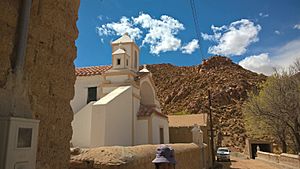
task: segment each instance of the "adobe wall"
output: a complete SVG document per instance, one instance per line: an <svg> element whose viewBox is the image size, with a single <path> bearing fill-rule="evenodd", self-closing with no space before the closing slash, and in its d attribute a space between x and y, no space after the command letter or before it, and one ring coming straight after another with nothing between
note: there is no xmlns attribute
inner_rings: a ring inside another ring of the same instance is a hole
<svg viewBox="0 0 300 169"><path fill-rule="evenodd" d="M102 147L90 149L82 150L81 154L72 157L70 163L70 169L116 169L114 168L123 169L153 169L155 168L151 161L155 158L156 149L158 145L139 145L141 146L123 147L119 146L107 147ZM192 144L170 144L171 147L174 148L176 161L177 161L176 168L187 169L197 169L204 168L203 158L201 158L201 151L204 151L204 148L200 149L196 144L190 143Z"/></svg>
<svg viewBox="0 0 300 169"><path fill-rule="evenodd" d="M31 9L28 38L27 44L22 82L17 84L17 86L24 86L24 93L27 93L28 99L27 106L31 108L30 115L23 115L22 112L14 112L10 106L13 98L11 97L13 78L14 74L12 70L16 47L17 37L18 18L22 1L18 0L0 0L0 51L1 55L0 60L0 116L32 117L40 120L37 159L37 169L64 169L68 168L70 155L69 150L69 144L72 134L71 122L73 117L73 113L70 106L70 101L74 95L73 87L75 80L74 66L73 62L76 56L76 52L75 41L78 35L76 24L78 16L79 0L33 0Z"/></svg>
<svg viewBox="0 0 300 169"><path fill-rule="evenodd" d="M169 135L170 143L189 143L193 142L192 134L191 129L192 131L193 127L169 127Z"/></svg>
<svg viewBox="0 0 300 169"><path fill-rule="evenodd" d="M193 125L192 127L169 127L169 135L170 143L189 143L193 142L192 136L192 132L190 131L193 129ZM207 127L205 126L200 126L201 129L203 133L203 142L207 144L209 143L208 138Z"/></svg>

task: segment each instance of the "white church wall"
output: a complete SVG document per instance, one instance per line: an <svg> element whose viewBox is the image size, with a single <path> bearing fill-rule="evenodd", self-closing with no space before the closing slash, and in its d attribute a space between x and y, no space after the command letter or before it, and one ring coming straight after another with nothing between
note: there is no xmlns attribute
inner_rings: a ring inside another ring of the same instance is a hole
<svg viewBox="0 0 300 169"><path fill-rule="evenodd" d="M132 86L123 86L117 88L98 101L93 105L97 106L101 105L105 108L100 109L105 112L105 127L103 127L105 130L104 139L105 137L104 144L106 146L114 145L118 145L127 146L132 145L132 113L133 109L132 102Z"/></svg>
<svg viewBox="0 0 300 169"><path fill-rule="evenodd" d="M137 120L136 131L136 140L135 144L138 145L144 144L148 144L148 120L146 119L144 120Z"/></svg>
<svg viewBox="0 0 300 169"><path fill-rule="evenodd" d="M144 80L141 82L140 91L141 99L141 103L145 105L154 105L155 103L155 91L153 87L151 85L148 80Z"/></svg>
<svg viewBox="0 0 300 169"><path fill-rule="evenodd" d="M134 115L133 113L134 125L134 144L137 144L139 142L140 138L140 134L138 133L139 127L140 127L138 122L140 121L137 118L137 112L139 111L140 105L140 101L137 97L133 97L133 109ZM135 87L133 87L133 91L136 90Z"/></svg>
<svg viewBox="0 0 300 169"><path fill-rule="evenodd" d="M102 88L103 94L107 94L116 89L118 87L104 87Z"/></svg>
<svg viewBox="0 0 300 169"><path fill-rule="evenodd" d="M133 89L133 93L138 96L140 96L140 89L135 87Z"/></svg>
<svg viewBox="0 0 300 169"><path fill-rule="evenodd" d="M107 75L106 80L110 80L112 84L113 83L121 83L128 79L128 75L119 75L115 76L108 76Z"/></svg>
<svg viewBox="0 0 300 169"><path fill-rule="evenodd" d="M160 128L163 128L164 138L164 143L169 143L169 129L168 120L165 118L161 117L157 115L153 115L152 118L152 124L153 144L160 144Z"/></svg>
<svg viewBox="0 0 300 169"><path fill-rule="evenodd" d="M131 56L131 44L123 44L122 46L123 50L124 48L125 50L127 54L127 55Z"/></svg>
<svg viewBox="0 0 300 169"><path fill-rule="evenodd" d="M125 91L122 91L122 93L112 100L106 109L106 124L105 126L106 130L105 145L118 145L127 146L132 145L132 111L133 113L132 106L132 88L128 86L127 86ZM119 88L123 88L125 87L120 87L115 90L118 90Z"/></svg>
<svg viewBox="0 0 300 169"><path fill-rule="evenodd" d="M92 125L91 132L91 142L90 147L95 147L104 146L105 144L105 136L106 114L105 105L98 105L97 102L94 105L93 103L92 113L92 117L91 121Z"/></svg>
<svg viewBox="0 0 300 169"><path fill-rule="evenodd" d="M74 147L90 147L91 139L91 123L92 115L91 117L92 110L92 106L94 102L91 102L83 108L78 112L75 115L74 113L74 118L72 122L73 133L71 141Z"/></svg>
<svg viewBox="0 0 300 169"><path fill-rule="evenodd" d="M88 87L94 87L99 86L99 85L103 79L100 75L96 75L94 76L77 76L74 87L75 91L74 97L73 98L70 103L73 111L75 113L79 111L81 109L86 105L87 105ZM98 94L97 92L97 97L100 96L101 92L100 88L99 87L97 88Z"/></svg>

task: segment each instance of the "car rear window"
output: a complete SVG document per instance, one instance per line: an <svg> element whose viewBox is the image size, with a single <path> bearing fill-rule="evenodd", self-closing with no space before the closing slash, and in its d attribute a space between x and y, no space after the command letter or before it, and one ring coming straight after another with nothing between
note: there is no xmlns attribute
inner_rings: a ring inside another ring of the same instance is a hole
<svg viewBox="0 0 300 169"><path fill-rule="evenodd" d="M230 151L227 149L218 149L218 151L226 152Z"/></svg>

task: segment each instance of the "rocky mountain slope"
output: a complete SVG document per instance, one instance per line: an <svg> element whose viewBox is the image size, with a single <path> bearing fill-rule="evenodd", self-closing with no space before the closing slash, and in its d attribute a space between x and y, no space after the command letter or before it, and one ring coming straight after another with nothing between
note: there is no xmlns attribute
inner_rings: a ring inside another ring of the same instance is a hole
<svg viewBox="0 0 300 169"><path fill-rule="evenodd" d="M223 146L229 146L240 150L244 146L244 142L246 137L242 114L241 110L241 106L247 97L247 92L249 92L257 89L257 85L266 79L265 75L260 75L244 69L240 66L232 62L229 58L217 56L214 56L197 66L181 67L174 66L170 64L166 64L148 65L147 67L152 73L157 88L157 92L164 114L182 114L203 113L208 112L208 89L210 89L212 101L213 117L214 126L218 132L222 133Z"/></svg>

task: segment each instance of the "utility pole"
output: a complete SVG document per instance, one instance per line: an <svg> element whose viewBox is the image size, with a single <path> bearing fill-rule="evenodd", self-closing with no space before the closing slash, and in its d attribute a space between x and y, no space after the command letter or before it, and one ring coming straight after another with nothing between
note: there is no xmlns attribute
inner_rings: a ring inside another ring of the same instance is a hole
<svg viewBox="0 0 300 169"><path fill-rule="evenodd" d="M214 135L213 126L212 117L211 102L211 95L210 90L208 90L208 94L209 108L210 125L210 135L211 139L210 137L211 148L212 162L213 167L215 163L215 159L214 146Z"/></svg>

